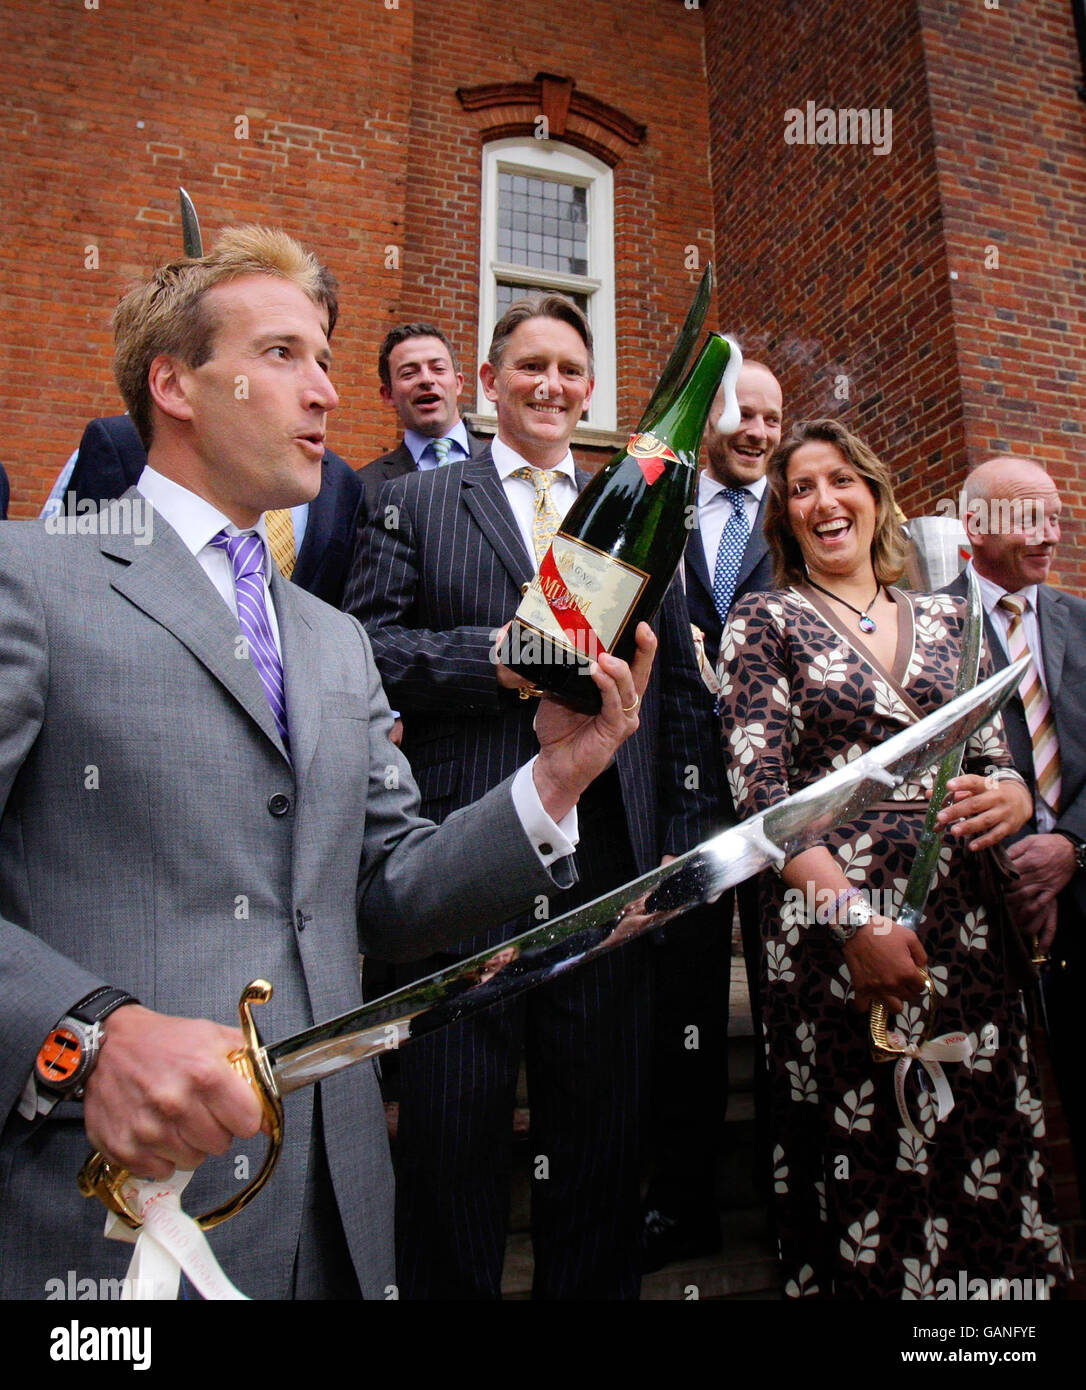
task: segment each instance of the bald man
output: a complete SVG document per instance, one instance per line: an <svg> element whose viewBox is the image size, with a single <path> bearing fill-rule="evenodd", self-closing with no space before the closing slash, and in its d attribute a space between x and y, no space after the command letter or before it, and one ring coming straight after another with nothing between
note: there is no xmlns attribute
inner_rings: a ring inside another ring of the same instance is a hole
<svg viewBox="0 0 1086 1390"><path fill-rule="evenodd" d="M1028 647L1037 673L1028 672L1017 695L1004 709L1004 721L1015 764L1034 792L1035 817L1009 851L1020 878L1009 899L1020 927L1052 954L1044 985L1056 1077L1071 1135L1081 1193L1086 1193L1086 1109L1082 1079L1078 1073L1080 990L1086 979L1086 699L1086 601L1052 588L1047 582L1060 532L1062 503L1056 485L1043 468L1026 458L999 456L981 465L967 477L964 497L965 523L985 610L988 641L997 668ZM948 590L964 595L967 581L964 573Z"/></svg>
<svg viewBox="0 0 1086 1390"><path fill-rule="evenodd" d="M714 1252L722 1243L714 1184L727 1103L727 1037L734 893L728 891L719 903L689 913L669 928L654 953L655 1005L652 1133L653 1171L643 1212L643 1271L649 1272L671 1262ZM703 634L705 667L714 670L726 616L737 597L772 587L772 567L762 527L766 497L768 460L782 438L781 384L763 363L746 361L735 386L742 421L735 432L724 436L713 427L724 406L723 388L714 401L706 434L707 464L698 481L697 526L691 533L684 556L687 605L691 623ZM749 982L756 984L759 941L756 884L752 881L738 889ZM708 689L702 716L713 725L714 746L719 749L719 721ZM764 1087L764 1057L755 1047L755 1089L759 1097ZM752 987L751 1001L756 1036L760 1036L758 1000ZM727 798L727 784L720 766L717 776ZM691 1046L691 1025L697 1028L697 1047ZM735 819L730 802L724 812Z"/></svg>

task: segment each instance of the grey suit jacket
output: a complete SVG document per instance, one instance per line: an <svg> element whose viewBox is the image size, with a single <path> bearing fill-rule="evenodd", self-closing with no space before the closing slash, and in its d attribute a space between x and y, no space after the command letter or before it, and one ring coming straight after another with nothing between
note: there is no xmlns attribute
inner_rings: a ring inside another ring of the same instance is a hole
<svg viewBox="0 0 1086 1390"><path fill-rule="evenodd" d="M1083 704L1086 699L1086 601L1047 585L1038 586L1038 618L1046 682L1056 724L1061 766L1061 807L1056 825L1086 841L1086 723L1083 718ZM1003 720L1015 766L1034 792L1034 773L1031 741L1022 702L1017 692L1004 707ZM1077 874L1063 892L1082 914L1086 912L1086 875ZM1004 669L1008 663L1002 644L986 616L986 633L995 669ZM964 597L968 589L964 573L946 587L946 592ZM1078 953L1086 953L1086 945L1080 941L1075 943ZM1032 823L1024 833L1035 831Z"/></svg>
<svg viewBox="0 0 1086 1390"><path fill-rule="evenodd" d="M414 959L478 928L508 919L552 883L519 825L506 784L438 829L418 816L418 796L408 764L388 740L390 717L365 634L359 624L273 574L272 587L282 642L292 752L287 759L254 666L237 655L237 621L174 531L156 515L153 541L140 546L131 535L51 536L31 521L0 527L0 1070L0 1297L42 1297L46 1279L73 1269L79 1277L118 1277L131 1248L102 1239L103 1208L78 1196L74 1178L87 1149L79 1104L65 1103L31 1127L14 1109L43 1037L69 1007L102 982L121 986L163 1013L233 1022L240 988L256 975L272 980L276 992L259 1023L270 1041L359 1004L359 947L393 959ZM364 1295L380 1299L393 1279L391 1177L383 1112L373 1070L366 1064L322 1084L323 1133L335 1194ZM250 1209L211 1235L225 1270L246 1293L288 1297L311 1129L312 1090L287 1097L287 1148L268 1190ZM203 1164L186 1195L187 1210L202 1211L236 1188L233 1163ZM104 525L117 516L124 499L103 509ZM255 1162L260 1142L242 1148Z"/></svg>

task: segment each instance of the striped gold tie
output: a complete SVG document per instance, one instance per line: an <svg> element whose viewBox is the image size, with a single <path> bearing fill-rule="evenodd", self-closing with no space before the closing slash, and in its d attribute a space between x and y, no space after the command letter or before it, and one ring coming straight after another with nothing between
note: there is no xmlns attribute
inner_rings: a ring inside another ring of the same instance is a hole
<svg viewBox="0 0 1086 1390"><path fill-rule="evenodd" d="M274 561L284 579L291 579L296 562L296 548L294 528L290 509L277 509L265 512L265 521L268 539Z"/></svg>
<svg viewBox="0 0 1086 1390"><path fill-rule="evenodd" d="M1028 601L1016 595L1006 594L999 599L999 606L1011 615L1007 633L1007 649L1012 662L1023 656L1030 656L1030 661L1019 687L1032 744L1036 791L1053 813L1058 812L1061 789L1061 765L1055 723L1050 701L1028 646L1023 615L1028 606Z"/></svg>
<svg viewBox="0 0 1086 1390"><path fill-rule="evenodd" d="M528 466L515 470L511 476L525 479L533 484L536 493L533 520L533 542L537 565L542 562L562 520L562 515L555 506L550 490L552 482L558 475L559 470L546 470Z"/></svg>

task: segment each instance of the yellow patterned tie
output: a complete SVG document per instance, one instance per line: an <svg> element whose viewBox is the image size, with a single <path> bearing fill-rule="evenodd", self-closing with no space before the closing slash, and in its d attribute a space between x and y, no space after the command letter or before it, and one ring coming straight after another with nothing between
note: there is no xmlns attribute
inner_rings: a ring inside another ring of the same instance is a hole
<svg viewBox="0 0 1086 1390"><path fill-rule="evenodd" d="M515 470L510 476L526 479L533 485L536 493L532 527L533 541L537 565L541 563L561 523L562 515L556 508L550 493L551 482L559 475L559 470L545 470L527 466Z"/></svg>
<svg viewBox="0 0 1086 1390"><path fill-rule="evenodd" d="M296 561L295 535L290 509L277 509L265 512L265 521L268 539L274 561L282 576L289 580L292 576Z"/></svg>
<svg viewBox="0 0 1086 1390"><path fill-rule="evenodd" d="M1008 653L1012 662L1023 656L1030 656L1030 662L1020 683L1019 694L1022 700L1032 743L1036 790L1053 813L1058 812L1061 789L1061 765L1055 723L1049 698L1042 683L1027 642L1023 615L1029 603L1019 596L1004 594L997 604L1011 615L1006 636Z"/></svg>

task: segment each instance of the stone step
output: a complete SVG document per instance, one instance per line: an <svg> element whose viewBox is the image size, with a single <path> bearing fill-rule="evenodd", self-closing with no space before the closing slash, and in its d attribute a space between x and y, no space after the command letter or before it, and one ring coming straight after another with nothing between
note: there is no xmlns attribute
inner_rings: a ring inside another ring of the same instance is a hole
<svg viewBox="0 0 1086 1390"><path fill-rule="evenodd" d="M674 1301L752 1299L773 1300L779 1297L778 1268L774 1243L768 1232L764 1211L750 1210L725 1213L722 1218L724 1245L718 1254L674 1264L644 1277L641 1295L643 1301ZM517 1232L508 1239L502 1284L503 1299L522 1300L530 1297L532 1266L531 1244L527 1234Z"/></svg>

